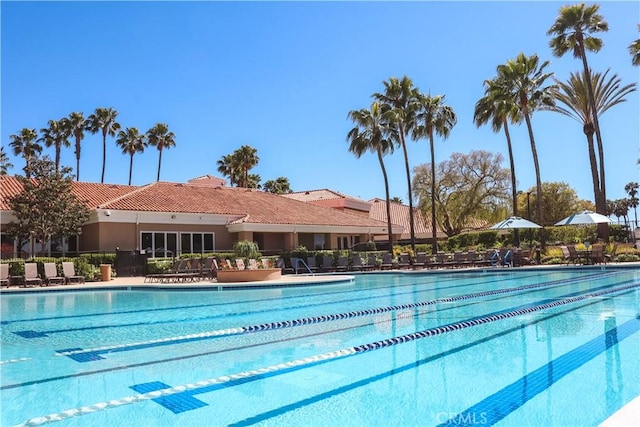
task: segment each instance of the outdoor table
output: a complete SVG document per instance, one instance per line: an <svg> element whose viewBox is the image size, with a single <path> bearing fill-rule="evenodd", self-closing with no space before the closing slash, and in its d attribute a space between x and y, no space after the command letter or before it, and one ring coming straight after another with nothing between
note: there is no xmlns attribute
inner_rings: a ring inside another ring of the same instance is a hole
<svg viewBox="0 0 640 427"><path fill-rule="evenodd" d="M576 250L576 254L579 261L584 265L591 264L592 260L591 256L592 252L589 248L588 250Z"/></svg>

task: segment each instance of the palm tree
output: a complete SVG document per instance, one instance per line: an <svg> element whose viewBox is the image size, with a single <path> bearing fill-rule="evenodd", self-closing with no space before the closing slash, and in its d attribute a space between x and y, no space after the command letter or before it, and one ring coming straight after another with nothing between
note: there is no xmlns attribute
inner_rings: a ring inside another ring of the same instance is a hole
<svg viewBox="0 0 640 427"><path fill-rule="evenodd" d="M597 111L594 115L591 110L591 104L588 93L587 73L571 73L569 80L565 82L556 81L559 90L555 93L556 100L564 106L557 105L551 109L574 119L582 124L583 131L586 136L594 191L594 198L596 206L603 203L601 182L599 178L598 165L595 152L593 137L595 130L592 118L596 115L600 116L611 107L626 101L625 96L636 90L636 83L621 86L621 81L616 74L607 80L608 69L604 74L591 72L591 85L594 89L594 93ZM603 168L602 163L599 168Z"/></svg>
<svg viewBox="0 0 640 427"><path fill-rule="evenodd" d="M367 151L376 152L382 172L385 188L387 223L389 245L388 249L391 254L393 251L393 241L390 205L390 196L388 178L383 159L384 155L393 153L394 149L394 143L397 139L394 135L396 128L391 126L384 119L382 109L379 103L373 101L370 111L364 108L360 110L353 110L348 113L348 118L352 120L356 126L350 130L347 136L347 140L350 141L349 151L359 158Z"/></svg>
<svg viewBox="0 0 640 427"><path fill-rule="evenodd" d="M431 217L433 240L433 253L438 253L437 236L437 225L435 199L436 184L435 163L434 134L436 134L444 139L447 139L451 130L457 122L457 118L454 111L451 107L444 104L445 95L427 96L421 95L419 98L419 109L417 110L415 120L417 125L413 128L412 137L415 140L422 138L428 138L430 143L431 167Z"/></svg>
<svg viewBox="0 0 640 427"><path fill-rule="evenodd" d="M55 150L55 168L57 172L59 170L61 149L63 147L70 147L70 144L68 140L69 134L67 127L65 125L65 119L59 120L49 120L48 123L49 127L40 129L42 136L38 141L44 142L45 146L49 147L53 146Z"/></svg>
<svg viewBox="0 0 640 427"><path fill-rule="evenodd" d="M624 188L629 196L629 207L632 207L634 210L635 223L635 227L638 227L637 208L639 204L638 194L638 190L640 186L637 182L631 182L626 184ZM635 232L634 235L635 237Z"/></svg>
<svg viewBox="0 0 640 427"><path fill-rule="evenodd" d="M106 162L106 137L108 135L114 137L121 127L120 124L115 121L118 114L118 112L112 108L96 108L95 112L87 118L87 128L93 135L99 131L102 131L103 141L103 159L102 168L101 183L104 183L105 168Z"/></svg>
<svg viewBox="0 0 640 427"><path fill-rule="evenodd" d="M288 177L279 177L274 180L270 180L266 181L263 187L263 191L275 194L288 194L293 192L290 187L290 183Z"/></svg>
<svg viewBox="0 0 640 427"><path fill-rule="evenodd" d="M136 152L142 153L147 145L145 135L139 133L138 129L134 127L128 128L124 131L119 131L116 143L122 150L122 154L130 154L130 163L129 180L128 184L131 186L133 161L133 157Z"/></svg>
<svg viewBox="0 0 640 427"><path fill-rule="evenodd" d="M235 162L234 156L231 153L230 155L226 155L216 162L218 166L217 171L223 175L229 177L231 187L238 181L238 168Z"/></svg>
<svg viewBox="0 0 640 427"><path fill-rule="evenodd" d="M629 47L629 51L632 56L632 63L635 67L640 65L640 39L636 39ZM640 25L638 25L638 29L640 32Z"/></svg>
<svg viewBox="0 0 640 427"><path fill-rule="evenodd" d="M160 176L161 162L163 149L168 149L175 146L175 137L174 133L168 130L168 125L164 123L158 123L147 132L147 139L149 145L157 147L159 154L157 181L160 181Z"/></svg>
<svg viewBox="0 0 640 427"><path fill-rule="evenodd" d="M26 162L25 169L26 178L30 178L30 168L31 160L39 155L42 151L42 146L37 141L37 134L35 129L23 128L18 134L10 135L11 142L10 144L13 149L14 155L22 155Z"/></svg>
<svg viewBox="0 0 640 427"><path fill-rule="evenodd" d="M505 99L505 94L502 90L504 86L502 83L494 80L487 80L484 82L485 92L485 96L476 102L474 113L474 123L479 127L491 121L492 129L496 133L503 129L506 137L510 165L512 192L512 206L513 216L518 216L517 183L512 144L509 129L508 122L516 124L521 122L522 118L517 107L512 103ZM514 232L514 239L518 242L517 228Z"/></svg>
<svg viewBox="0 0 640 427"><path fill-rule="evenodd" d="M507 101L517 106L526 123L530 141L536 177L537 203L538 216L537 222L544 225L542 205L542 187L536 146L531 121L531 116L535 110L545 107L550 108L554 105L553 93L556 86L544 86L547 79L551 77L554 73L544 73L545 68L549 65L548 60L539 65L539 57L535 54L527 57L522 52L514 59L510 60L506 63L497 67L498 78L494 81L499 83ZM545 248L546 244L544 232L541 231L541 247Z"/></svg>
<svg viewBox="0 0 640 427"><path fill-rule="evenodd" d="M402 148L404 157L408 192L409 206L410 232L411 248L415 254L415 232L413 202L411 182L411 177L405 138L410 132L414 125L414 120L416 104L416 98L419 93L418 89L414 87L413 83L409 77L405 76L401 79L393 77L388 80L383 82L386 90L382 93L374 93L373 98L380 103L386 121L393 124L396 129L394 136L398 145Z"/></svg>
<svg viewBox="0 0 640 427"><path fill-rule="evenodd" d="M572 49L574 58L580 58L582 61L588 95L599 154L601 199L596 201L596 211L605 215L606 205L606 193L603 146L598 117L598 110L596 105L592 81L585 51L597 52L602 48L603 44L602 40L590 34L608 31L608 25L603 16L598 13L599 5L595 4L588 6L583 3L560 7L559 16L546 34L554 37L548 42L554 55L560 57Z"/></svg>
<svg viewBox="0 0 640 427"><path fill-rule="evenodd" d="M81 142L84 137L84 131L87 130L87 121L84 117L82 112L71 112L68 118L64 119L65 125L70 136L74 136L75 140L76 171L76 180L79 181L80 177L80 168L81 146Z"/></svg>
<svg viewBox="0 0 640 427"><path fill-rule="evenodd" d="M4 146L0 146L0 175L7 175L9 169L13 167L13 164L10 162L8 157L4 151Z"/></svg>
<svg viewBox="0 0 640 427"><path fill-rule="evenodd" d="M259 160L256 149L247 145L243 145L233 153L234 161L239 167L240 180L238 183L238 187L251 188L258 188L250 186L249 171L258 164Z"/></svg>

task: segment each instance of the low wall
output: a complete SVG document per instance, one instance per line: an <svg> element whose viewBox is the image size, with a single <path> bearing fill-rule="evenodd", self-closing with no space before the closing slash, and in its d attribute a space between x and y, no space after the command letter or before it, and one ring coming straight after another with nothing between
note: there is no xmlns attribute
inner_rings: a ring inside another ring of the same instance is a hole
<svg viewBox="0 0 640 427"><path fill-rule="evenodd" d="M241 270L218 270L216 273L218 283L243 282L247 282L271 280L281 279L281 269L277 268L271 268L273 269Z"/></svg>

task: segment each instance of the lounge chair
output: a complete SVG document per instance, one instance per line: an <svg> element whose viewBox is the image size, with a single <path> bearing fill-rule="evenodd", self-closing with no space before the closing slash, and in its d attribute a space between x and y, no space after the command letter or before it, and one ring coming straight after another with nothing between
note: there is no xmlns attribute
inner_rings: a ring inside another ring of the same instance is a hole
<svg viewBox="0 0 640 427"><path fill-rule="evenodd" d="M216 277L216 273L218 269L217 262L214 257L207 257L202 267L200 274L202 278L207 278L211 279Z"/></svg>
<svg viewBox="0 0 640 427"><path fill-rule="evenodd" d="M618 242L614 242L613 247L611 253L604 253L603 258L604 256L604 261L605 263L614 261L615 259L618 246Z"/></svg>
<svg viewBox="0 0 640 427"><path fill-rule="evenodd" d="M365 265L364 263L363 269L366 270L373 270L377 268L377 259L375 255L369 255L367 259L367 261Z"/></svg>
<svg viewBox="0 0 640 427"><path fill-rule="evenodd" d="M263 268L267 268L268 269L273 268L273 263L271 259L267 258L262 258L261 261Z"/></svg>
<svg viewBox="0 0 640 427"><path fill-rule="evenodd" d="M501 265L502 261L502 259L500 255L500 251L496 250L498 249L493 249L493 252L491 256L490 257L490 264L493 266L497 266Z"/></svg>
<svg viewBox="0 0 640 427"><path fill-rule="evenodd" d="M411 267L410 258L408 254L406 253L401 253L399 256L398 264L398 268L403 269L408 269Z"/></svg>
<svg viewBox="0 0 640 427"><path fill-rule="evenodd" d="M48 286L58 284L64 285L66 282L65 276L58 276L56 265L54 262L44 262L44 284Z"/></svg>
<svg viewBox="0 0 640 427"><path fill-rule="evenodd" d="M43 282L41 278L38 276L37 267L37 263L25 263L24 266L25 273L24 274L24 279L23 286L25 287L38 286L42 286Z"/></svg>
<svg viewBox="0 0 640 427"><path fill-rule="evenodd" d="M324 255L323 258L321 270L324 272L331 272L335 271L335 267L333 265L333 257L329 255Z"/></svg>
<svg viewBox="0 0 640 427"><path fill-rule="evenodd" d="M393 260L393 255L390 253L386 253L383 255L381 267L382 270L395 268L394 267Z"/></svg>
<svg viewBox="0 0 640 427"><path fill-rule="evenodd" d="M352 257L352 261L351 263L350 270L355 271L363 271L364 267L364 265L361 258L359 254L354 254Z"/></svg>
<svg viewBox="0 0 640 427"><path fill-rule="evenodd" d="M9 286L9 265L5 263L1 263L3 264L0 264L0 287L3 286Z"/></svg>
<svg viewBox="0 0 640 427"><path fill-rule="evenodd" d="M336 267L336 271L347 271L349 266L349 262L346 256L339 256Z"/></svg>
<svg viewBox="0 0 640 427"><path fill-rule="evenodd" d="M315 256L308 256L307 259L307 265L309 269L313 273L318 272L319 268L316 262L316 260Z"/></svg>
<svg viewBox="0 0 640 427"><path fill-rule="evenodd" d="M62 262L63 271L63 275L66 280L66 283L69 284L73 282L80 283L85 283L85 277L81 275L76 275L75 271L74 262Z"/></svg>
<svg viewBox="0 0 640 427"><path fill-rule="evenodd" d="M238 270L245 270L245 267L244 260L239 258L235 260L236 266Z"/></svg>
<svg viewBox="0 0 640 427"><path fill-rule="evenodd" d="M413 269L418 269L418 268L422 269L427 267L428 259L428 258L425 252L419 252L416 254L416 258L413 264Z"/></svg>
<svg viewBox="0 0 640 427"><path fill-rule="evenodd" d="M501 265L505 267L513 267L513 253L511 249L507 250L502 258Z"/></svg>
<svg viewBox="0 0 640 427"><path fill-rule="evenodd" d="M248 269L251 270L257 270L258 268L257 260L255 259L249 259L248 262Z"/></svg>

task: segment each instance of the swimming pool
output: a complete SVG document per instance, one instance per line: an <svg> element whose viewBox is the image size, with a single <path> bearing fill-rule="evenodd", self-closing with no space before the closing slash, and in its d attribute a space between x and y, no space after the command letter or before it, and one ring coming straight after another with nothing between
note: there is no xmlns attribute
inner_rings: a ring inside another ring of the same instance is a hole
<svg viewBox="0 0 640 427"><path fill-rule="evenodd" d="M119 290L1 295L2 329L1 377L2 425L129 426L306 425L310 426L435 425L566 426L597 425L640 393L640 270L574 269L522 270L505 269L486 272L359 274L354 282L308 287L213 291L163 291Z"/></svg>

